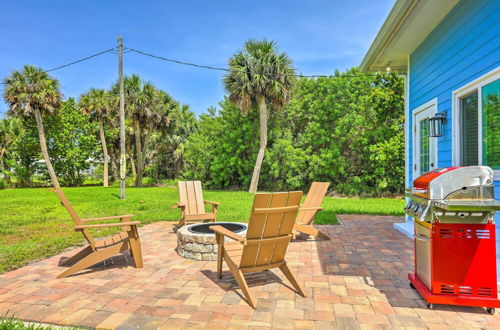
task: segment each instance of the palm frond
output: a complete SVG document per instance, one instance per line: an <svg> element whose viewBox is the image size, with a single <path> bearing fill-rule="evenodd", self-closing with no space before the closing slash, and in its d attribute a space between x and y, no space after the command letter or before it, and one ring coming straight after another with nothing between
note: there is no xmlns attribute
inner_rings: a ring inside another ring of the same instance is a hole
<svg viewBox="0 0 500 330"><path fill-rule="evenodd" d="M42 113L51 114L55 112L59 109L62 96L59 89L59 85L58 81L40 68L28 65L24 65L23 69L13 71L9 76L4 79L5 86L3 97L5 102L9 104L9 114L13 116L20 116L24 117L31 116L34 109L39 109Z"/></svg>
<svg viewBox="0 0 500 330"><path fill-rule="evenodd" d="M235 53L228 61L230 71L224 78L224 86L229 95L229 99L234 103L239 106L243 114L246 115L251 107L255 106L257 95L263 95L267 102L277 108L282 108L290 99L291 91L296 79L294 75L295 71L292 61L286 54L278 51L276 42L265 40L248 40L243 49Z"/></svg>

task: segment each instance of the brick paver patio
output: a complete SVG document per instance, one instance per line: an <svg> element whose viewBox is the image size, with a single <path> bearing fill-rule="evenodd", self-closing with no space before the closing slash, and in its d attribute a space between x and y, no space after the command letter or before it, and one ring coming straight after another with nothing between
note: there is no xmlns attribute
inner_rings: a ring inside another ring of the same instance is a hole
<svg viewBox="0 0 500 330"><path fill-rule="evenodd" d="M88 272L60 280L54 279L63 268L57 266L60 259L71 255L74 251L61 254L0 276L0 313L11 312L22 319L57 324L104 328L194 328L233 329L273 327L278 328L315 328L319 329L340 328L352 329L359 328L500 328L500 315L489 316L483 309L445 306L436 306L436 310L428 310L421 299L409 286L405 275L413 267L412 241L392 228L393 222L401 220L395 217L359 216L341 216L345 226L324 226L322 230L331 237L331 241L298 240L291 243L287 260L305 288L307 299L295 294L279 271L261 272L250 277L251 290L258 299L258 306L255 311L247 305L227 269L221 282L216 279L216 262L193 261L182 258L175 253L176 237L169 222L158 222L139 229L143 244L144 268L136 269L128 264L125 257L120 256Z"/></svg>

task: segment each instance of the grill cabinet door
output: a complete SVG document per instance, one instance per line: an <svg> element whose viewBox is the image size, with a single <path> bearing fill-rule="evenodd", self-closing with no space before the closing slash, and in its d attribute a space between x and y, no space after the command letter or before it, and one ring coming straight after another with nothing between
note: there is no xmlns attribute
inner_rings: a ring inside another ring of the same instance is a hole
<svg viewBox="0 0 500 330"><path fill-rule="evenodd" d="M430 253L431 249L430 234L430 229L427 228L419 223L415 222L415 241L416 273L419 279L431 290L431 258Z"/></svg>
<svg viewBox="0 0 500 330"><path fill-rule="evenodd" d="M433 225L432 250L432 292L436 294L455 295L483 298L497 298L496 274L496 255L495 224L447 224L437 223Z"/></svg>

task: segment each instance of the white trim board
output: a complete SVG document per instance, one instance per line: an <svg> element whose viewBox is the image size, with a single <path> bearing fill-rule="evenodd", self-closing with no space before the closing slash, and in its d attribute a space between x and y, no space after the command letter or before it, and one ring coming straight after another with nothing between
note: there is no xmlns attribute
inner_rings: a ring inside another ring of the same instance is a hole
<svg viewBox="0 0 500 330"><path fill-rule="evenodd" d="M478 94L478 110L482 109L482 87L500 78L500 66L499 66L485 74L457 89L452 92L452 112L451 110L452 118L452 160L454 166L459 166L461 162L460 156L460 146L461 142L460 137L460 99L468 94L477 90ZM482 141L482 111L478 111L478 129L479 141ZM482 143L479 143L478 156L478 164L482 166ZM500 180L500 170L495 170L494 180Z"/></svg>
<svg viewBox="0 0 500 330"><path fill-rule="evenodd" d="M438 104L438 100L439 99L435 98L419 106L412 111L412 116L413 122L412 128L413 160L413 168L411 169L413 174L413 179L419 176L420 166L416 166L418 159L417 151L419 150L418 146L420 141L417 137L416 130L416 124L420 117L431 117L437 113ZM435 165L429 167L429 171L438 168L438 142L436 137L429 137L429 142L430 162Z"/></svg>

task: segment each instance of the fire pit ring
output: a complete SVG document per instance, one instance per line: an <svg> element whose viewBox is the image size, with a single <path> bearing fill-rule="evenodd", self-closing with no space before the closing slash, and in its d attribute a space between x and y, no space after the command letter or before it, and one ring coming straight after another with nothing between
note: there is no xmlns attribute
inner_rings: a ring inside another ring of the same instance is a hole
<svg viewBox="0 0 500 330"><path fill-rule="evenodd" d="M235 233L238 233L243 231L246 230L247 226L241 223L219 222L215 223L205 223L192 225L188 226L188 230L192 233L201 234L214 234L214 232L209 228L210 226L219 225Z"/></svg>
<svg viewBox="0 0 500 330"><path fill-rule="evenodd" d="M188 259L208 261L213 261L217 260L217 256L218 246L216 242L215 234L208 228L211 226L220 225L229 230L243 236L246 236L247 224L236 222L209 222L211 223L194 224L183 226L177 230L177 246L176 250L180 256ZM227 238L226 238L226 241L233 241Z"/></svg>

